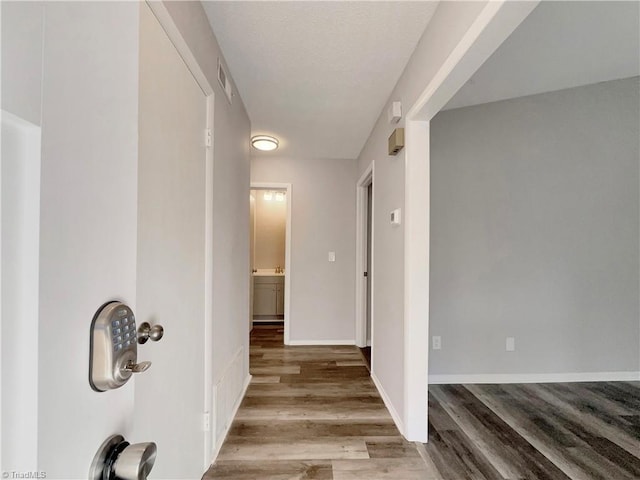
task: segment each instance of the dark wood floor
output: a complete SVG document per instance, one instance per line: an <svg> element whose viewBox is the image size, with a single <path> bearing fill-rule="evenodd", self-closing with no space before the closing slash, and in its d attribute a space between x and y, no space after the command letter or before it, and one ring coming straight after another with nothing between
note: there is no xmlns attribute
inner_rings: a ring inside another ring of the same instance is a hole
<svg viewBox="0 0 640 480"><path fill-rule="evenodd" d="M425 447L430 462L442 475L438 478L462 480L544 479L609 480L640 479L640 382L607 382L595 383L497 385L462 385L431 386L429 398L429 442Z"/></svg>
<svg viewBox="0 0 640 480"><path fill-rule="evenodd" d="M216 462L205 475L204 479L264 480L306 479L483 480L615 480L640 479L640 382L507 385L429 386L429 443L425 445L408 442L401 437L370 378L361 353L356 347L342 346L284 347L281 325L255 326L251 336L251 370L253 380Z"/></svg>
<svg viewBox="0 0 640 480"><path fill-rule="evenodd" d="M360 349L365 361L365 364L370 371L371 365L371 348L372 347L369 346L360 348Z"/></svg>

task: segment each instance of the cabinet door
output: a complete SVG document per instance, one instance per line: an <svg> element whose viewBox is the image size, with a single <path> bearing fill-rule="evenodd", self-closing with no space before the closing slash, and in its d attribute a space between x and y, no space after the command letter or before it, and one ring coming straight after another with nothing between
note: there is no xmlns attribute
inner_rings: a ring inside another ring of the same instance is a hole
<svg viewBox="0 0 640 480"><path fill-rule="evenodd" d="M256 283L254 287L254 315L276 315L276 285L272 284L260 284Z"/></svg>
<svg viewBox="0 0 640 480"><path fill-rule="evenodd" d="M284 315L284 289L283 285L278 284L280 285L277 285L276 298L276 314L279 315Z"/></svg>

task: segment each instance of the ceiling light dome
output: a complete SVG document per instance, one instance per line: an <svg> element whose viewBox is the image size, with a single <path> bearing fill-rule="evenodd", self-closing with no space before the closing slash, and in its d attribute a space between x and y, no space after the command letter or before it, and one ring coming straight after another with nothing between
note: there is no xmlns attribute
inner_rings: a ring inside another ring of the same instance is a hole
<svg viewBox="0 0 640 480"><path fill-rule="evenodd" d="M278 140L274 137L265 135L256 135L251 138L251 143L253 147L259 150L264 151L271 151L277 149L279 144Z"/></svg>

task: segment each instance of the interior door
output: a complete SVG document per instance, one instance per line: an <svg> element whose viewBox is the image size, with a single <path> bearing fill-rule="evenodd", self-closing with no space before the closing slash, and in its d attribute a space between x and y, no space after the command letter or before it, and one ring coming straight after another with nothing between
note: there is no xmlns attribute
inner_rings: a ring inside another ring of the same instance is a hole
<svg viewBox="0 0 640 480"><path fill-rule="evenodd" d="M373 183L370 183L367 189L367 226L366 231L367 238L366 242L367 258L367 264L366 269L367 273L366 282L366 346L371 346L372 334L371 316L372 282L372 214L373 192Z"/></svg>
<svg viewBox="0 0 640 480"><path fill-rule="evenodd" d="M249 323L250 325L249 330L251 331L253 328L254 302L254 284L253 271L255 263L255 208L256 204L255 195L255 191L251 191L250 202L250 244L250 268L251 270L249 282L250 286L249 313Z"/></svg>
<svg viewBox="0 0 640 480"><path fill-rule="evenodd" d="M155 441L158 447L158 456L152 475L154 479L199 478L202 474L204 443L203 427L204 391L205 256L205 177L206 155L205 139L206 117L206 97L146 3L142 2L140 24L139 159L138 178L137 321L164 325L164 338L158 343L149 342L139 346L139 360L152 360L151 369L135 377L135 441Z"/></svg>

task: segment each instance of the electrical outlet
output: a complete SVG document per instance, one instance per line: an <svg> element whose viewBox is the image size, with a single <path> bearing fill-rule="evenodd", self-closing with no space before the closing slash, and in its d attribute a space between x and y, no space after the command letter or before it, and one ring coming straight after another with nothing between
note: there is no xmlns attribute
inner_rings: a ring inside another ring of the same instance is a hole
<svg viewBox="0 0 640 480"><path fill-rule="evenodd" d="M441 337L439 336L433 336L432 339L432 346L433 350L440 350L442 345L441 344Z"/></svg>
<svg viewBox="0 0 640 480"><path fill-rule="evenodd" d="M513 337L507 337L506 340L506 351L515 351L515 338Z"/></svg>

